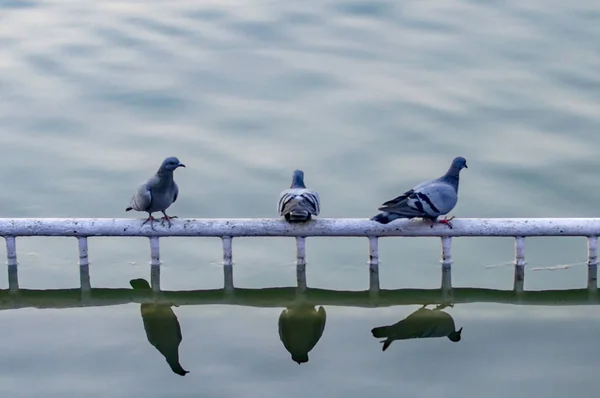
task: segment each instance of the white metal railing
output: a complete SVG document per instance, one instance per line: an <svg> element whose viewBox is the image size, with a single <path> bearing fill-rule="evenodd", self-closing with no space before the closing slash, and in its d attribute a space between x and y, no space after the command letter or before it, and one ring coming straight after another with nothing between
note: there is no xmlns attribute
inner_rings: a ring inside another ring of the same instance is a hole
<svg viewBox="0 0 600 398"><path fill-rule="evenodd" d="M451 248L453 237L515 237L515 266L514 291L523 293L525 257L525 237L536 236L579 236L588 238L588 290L597 292L598 238L600 231L600 218L532 218L454 219L451 228L442 224L433 224L419 220L399 220L383 225L367 219L333 219L319 218L306 223L292 224L280 219L176 219L170 228L157 223L154 230L140 219L37 219L23 218L19 219L0 219L0 234L6 238L7 257L9 276L9 290L15 293L18 289L16 237L37 236L55 236L74 237L78 238L81 291L90 291L88 249L87 238L95 236L148 237L150 242L152 287L155 292L160 291L160 258L159 237L219 237L223 241L224 290L233 292L233 258L232 241L234 237L295 237L297 244L296 257L298 290L306 291L306 237L368 237L369 253L369 291L375 295L379 290L379 260L378 237L440 237L442 273L449 272L452 263Z"/></svg>

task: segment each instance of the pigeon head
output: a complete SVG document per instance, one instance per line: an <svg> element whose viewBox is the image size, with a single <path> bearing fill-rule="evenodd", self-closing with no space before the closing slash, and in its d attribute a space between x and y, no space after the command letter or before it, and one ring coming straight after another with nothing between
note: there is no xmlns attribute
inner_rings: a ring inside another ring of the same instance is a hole
<svg viewBox="0 0 600 398"><path fill-rule="evenodd" d="M293 353L292 356L292 360L299 364L306 363L309 361L308 354L306 353Z"/></svg>
<svg viewBox="0 0 600 398"><path fill-rule="evenodd" d="M458 331L454 331L450 333L447 337L452 341L455 342L459 342L461 339L461 333L463 328L461 327Z"/></svg>
<svg viewBox="0 0 600 398"><path fill-rule="evenodd" d="M160 171L173 171L179 167L186 167L184 164L180 163L179 159L176 157L167 157L162 163L160 167Z"/></svg>
<svg viewBox="0 0 600 398"><path fill-rule="evenodd" d="M468 168L466 159L463 157L457 157L453 159L451 167L460 171L463 168Z"/></svg>
<svg viewBox="0 0 600 398"><path fill-rule="evenodd" d="M185 376L190 371L186 371L179 363L179 362L170 358L172 360L167 359L167 362L174 373L177 374L181 376Z"/></svg>
<svg viewBox="0 0 600 398"><path fill-rule="evenodd" d="M467 165L466 159L462 157L457 157L455 158L454 158L445 176L448 177L458 178L460 171L464 168L468 168Z"/></svg>
<svg viewBox="0 0 600 398"><path fill-rule="evenodd" d="M305 184L304 183L304 174L302 170L296 169L298 170L294 170L292 178L292 183L290 187L291 188L306 188Z"/></svg>

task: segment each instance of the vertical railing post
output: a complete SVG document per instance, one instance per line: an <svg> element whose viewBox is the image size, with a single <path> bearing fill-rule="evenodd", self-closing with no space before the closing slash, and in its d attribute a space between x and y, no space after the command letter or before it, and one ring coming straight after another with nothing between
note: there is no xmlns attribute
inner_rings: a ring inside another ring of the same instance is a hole
<svg viewBox="0 0 600 398"><path fill-rule="evenodd" d="M7 266L9 285L9 291L13 294L18 292L19 288L18 275L18 271L16 245L16 240L14 236L6 236L5 239L6 243L7 259Z"/></svg>
<svg viewBox="0 0 600 398"><path fill-rule="evenodd" d="M306 267L306 241L305 237L296 237L296 268L297 284L297 288L298 292L303 293L307 290Z"/></svg>
<svg viewBox="0 0 600 398"><path fill-rule="evenodd" d="M11 294L16 294L19 290L19 271L17 265L17 244L16 240L14 236L5 236L6 244L6 262L8 274L8 289Z"/></svg>
<svg viewBox="0 0 600 398"><path fill-rule="evenodd" d="M233 273L232 247L232 237L227 236L222 237L223 259L224 285L224 289L227 294L230 294L234 292Z"/></svg>
<svg viewBox="0 0 600 398"><path fill-rule="evenodd" d="M443 236L442 238L441 236L441 244L442 248L441 259L442 268L450 268L453 262L451 253L452 237L447 236Z"/></svg>
<svg viewBox="0 0 600 398"><path fill-rule="evenodd" d="M91 287L89 269L88 248L88 244L87 237L77 237L78 242L79 262L79 268L80 284L81 296L82 304L84 305L89 303L91 296Z"/></svg>
<svg viewBox="0 0 600 398"><path fill-rule="evenodd" d="M159 237L153 236L149 238L150 243L151 255L151 282L152 290L156 293L160 292L160 256Z"/></svg>
<svg viewBox="0 0 600 398"><path fill-rule="evenodd" d="M379 260L378 241L378 237L374 236L370 236L369 238L369 289L371 297L377 297L380 290L379 269Z"/></svg>
<svg viewBox="0 0 600 398"><path fill-rule="evenodd" d="M589 236L587 239L588 255L588 259L587 263L588 267L588 290L593 293L597 293L598 286L597 285L597 277L598 255L598 236Z"/></svg>
<svg viewBox="0 0 600 398"><path fill-rule="evenodd" d="M441 239L441 245L442 249L440 262L442 266L441 268L442 274L441 286L442 294L442 299L444 303L448 303L453 301L452 291L451 272L451 267L453 262L451 250L452 248L452 237L444 236Z"/></svg>
<svg viewBox="0 0 600 398"><path fill-rule="evenodd" d="M451 274L452 270L451 267L442 267L442 278L441 283L442 297L444 302L453 302L453 290L451 278Z"/></svg>
<svg viewBox="0 0 600 398"><path fill-rule="evenodd" d="M524 267L526 263L525 258L525 238L522 236L516 236L515 239L515 260L514 264L515 268L514 273L514 283L513 290L517 293L522 293L524 290Z"/></svg>
<svg viewBox="0 0 600 398"><path fill-rule="evenodd" d="M78 241L79 262L80 280L80 287L83 293L89 293L91 288L89 269L88 244L87 237L77 237Z"/></svg>

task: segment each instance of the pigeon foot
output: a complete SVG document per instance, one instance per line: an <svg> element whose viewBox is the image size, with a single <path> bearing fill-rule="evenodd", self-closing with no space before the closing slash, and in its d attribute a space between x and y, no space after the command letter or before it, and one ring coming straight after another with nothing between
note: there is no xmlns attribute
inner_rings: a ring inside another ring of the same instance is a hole
<svg viewBox="0 0 600 398"><path fill-rule="evenodd" d="M164 225L164 222L167 221L169 228L173 225L172 224L170 220L173 219L178 218L178 216L169 216L164 212L163 211L164 217L161 218L161 225L165 226Z"/></svg>
<svg viewBox="0 0 600 398"><path fill-rule="evenodd" d="M142 223L142 226L146 224L148 222L150 222L151 229L154 230L155 230L153 223L157 220L150 214L148 218Z"/></svg>
<svg viewBox="0 0 600 398"><path fill-rule="evenodd" d="M449 217L451 218L445 217L444 219L440 220L438 220L438 223L445 224L451 229L453 229L453 227L450 221L454 219L456 217L454 216Z"/></svg>

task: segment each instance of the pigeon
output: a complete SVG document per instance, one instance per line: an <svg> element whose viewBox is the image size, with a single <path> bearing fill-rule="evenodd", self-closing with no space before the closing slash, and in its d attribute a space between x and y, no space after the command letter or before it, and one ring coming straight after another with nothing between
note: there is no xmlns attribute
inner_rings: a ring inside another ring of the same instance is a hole
<svg viewBox="0 0 600 398"><path fill-rule="evenodd" d="M439 216L448 214L456 205L458 198L459 176L461 169L468 168L465 157L456 157L452 162L447 172L440 178L422 183L398 197L384 203L377 210L383 211L370 219L382 224L386 224L398 218L406 218L410 219L418 217L432 221L431 227L437 222L445 224L452 228L452 224L450 222L454 217L438 220Z"/></svg>
<svg viewBox="0 0 600 398"><path fill-rule="evenodd" d="M302 222L310 220L312 215L318 216L320 209L320 200L317 192L312 190L307 189L304 183L304 174L302 170L295 170L293 174L291 187L281 192L278 204L278 212L289 222Z"/></svg>
<svg viewBox="0 0 600 398"><path fill-rule="evenodd" d="M165 219L171 227L171 219L178 217L176 216L168 216L164 211L173 203L178 199L178 187L173 178L173 171L179 167L187 167L175 157L168 157L162 163L155 175L151 177L139 187L132 197L130 202L130 206L125 209L127 211L134 210L147 212L150 216L141 224L143 225L150 221L151 228L154 229L153 225L154 219L151 213L160 211L165 216L161 218L163 224Z"/></svg>

